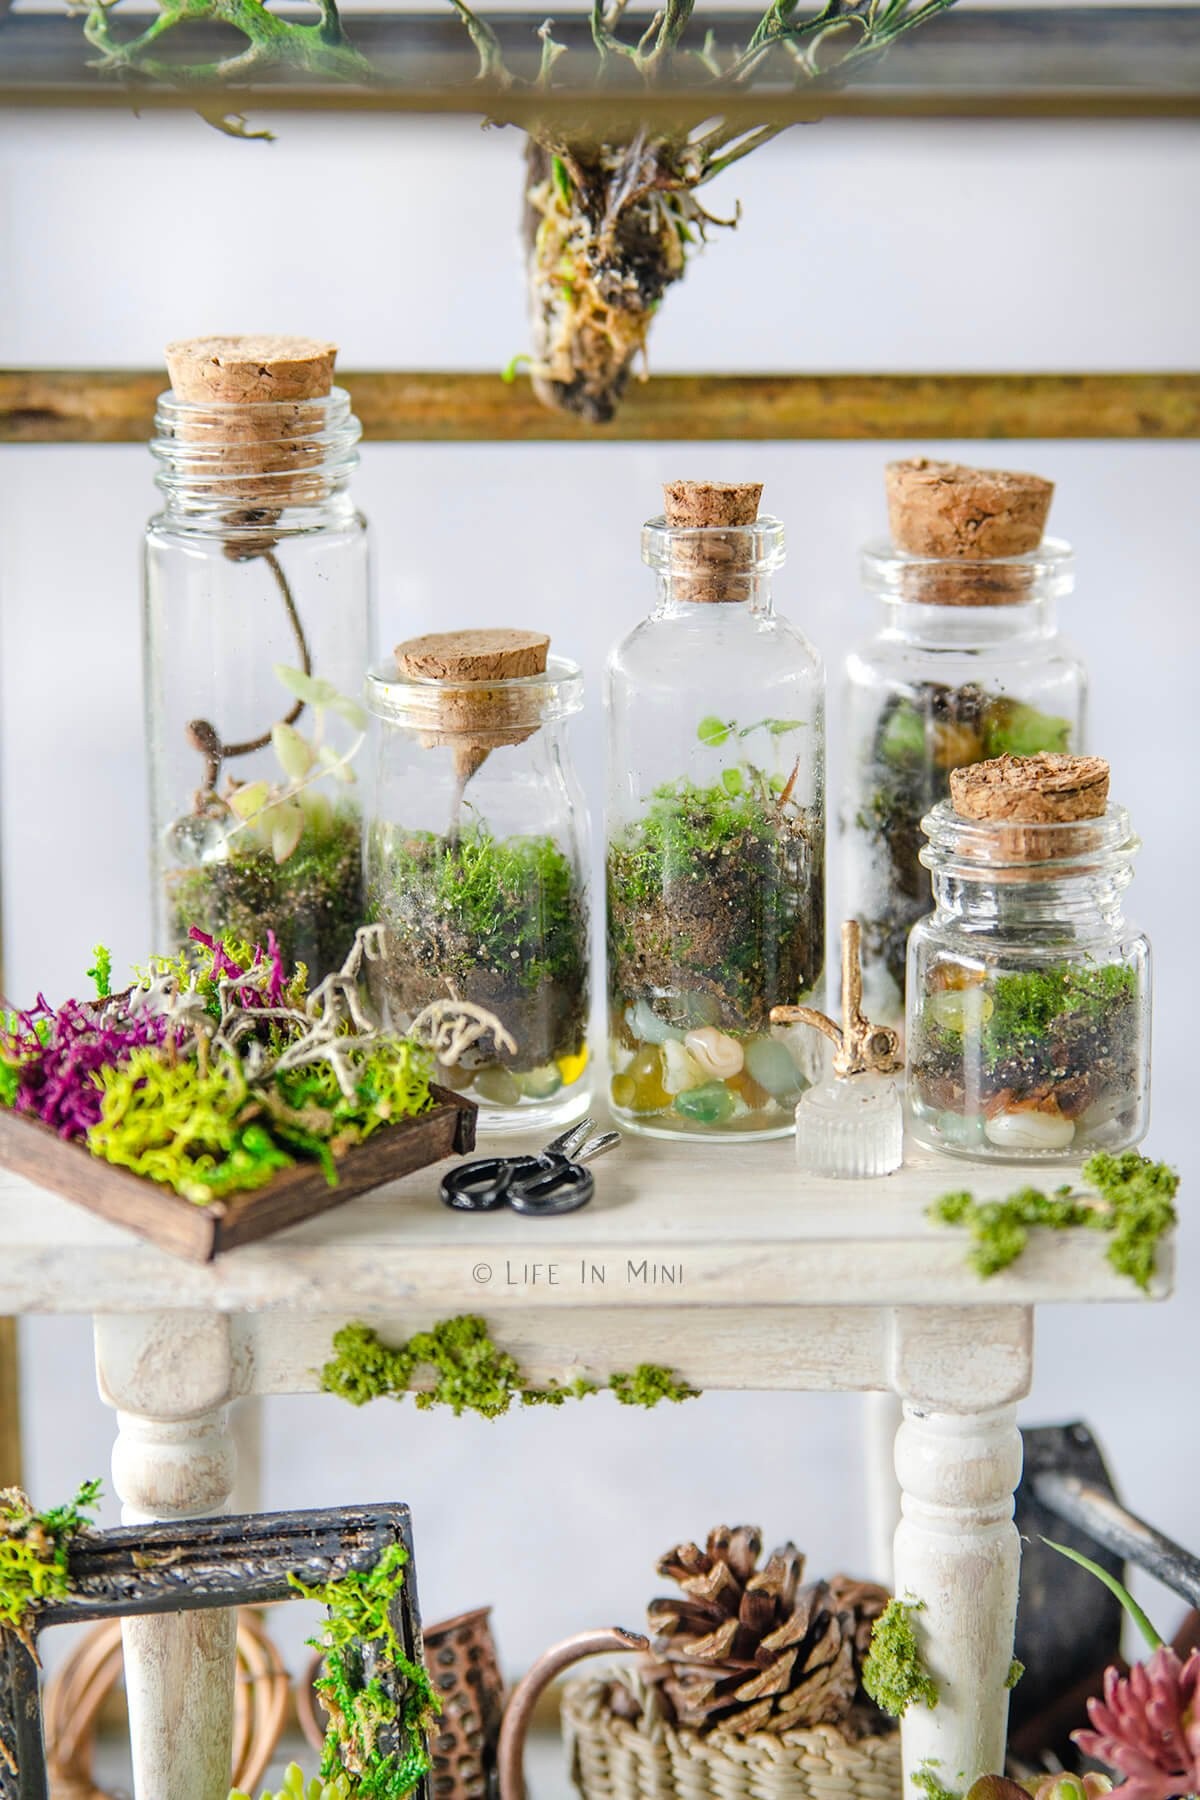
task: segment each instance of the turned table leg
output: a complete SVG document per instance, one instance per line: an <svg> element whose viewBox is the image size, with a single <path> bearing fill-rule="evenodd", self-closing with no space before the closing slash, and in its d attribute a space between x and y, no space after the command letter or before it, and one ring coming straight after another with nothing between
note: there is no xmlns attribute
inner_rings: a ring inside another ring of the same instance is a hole
<svg viewBox="0 0 1200 1800"><path fill-rule="evenodd" d="M1032 1314L1024 1308L899 1310L893 1315L892 1386L905 1402L894 1451L901 1493L901 1520L895 1537L895 1593L921 1606L912 1617L924 1661L938 1688L937 1706L910 1705L901 1724L906 1800L913 1800L913 1779L960 1795L980 1773L1003 1772L1021 1550L1012 1512L1023 1456L1014 1403L1027 1392L1032 1372Z"/></svg>
<svg viewBox="0 0 1200 1800"><path fill-rule="evenodd" d="M227 1321L210 1315L180 1314L125 1318L109 1317L96 1320L97 1367L102 1398L117 1408L118 1436L113 1455L113 1477L126 1523L187 1519L223 1510L235 1483L236 1455L227 1417L231 1375ZM199 1610L123 1621L125 1672L136 1800L226 1800L230 1784L237 1616L233 1610Z"/></svg>

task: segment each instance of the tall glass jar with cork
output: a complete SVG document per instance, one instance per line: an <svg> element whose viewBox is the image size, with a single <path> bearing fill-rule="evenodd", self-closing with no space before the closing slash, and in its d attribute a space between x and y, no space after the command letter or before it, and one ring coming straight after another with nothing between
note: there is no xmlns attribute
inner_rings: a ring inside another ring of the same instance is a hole
<svg viewBox="0 0 1200 1800"><path fill-rule="evenodd" d="M1073 558L1067 544L1043 537L1054 486L1039 476L916 459L889 464L886 474L890 540L868 545L861 558L865 586L881 605L882 621L872 638L848 659L843 711L842 869L845 910L861 922L865 1001L870 1015L897 1026L903 1020L906 946L909 930L931 906L929 878L921 864L921 819L948 794L951 772L999 755L1078 752L1085 742L1086 679L1082 663L1057 632L1056 601L1073 587Z"/></svg>
<svg viewBox="0 0 1200 1800"><path fill-rule="evenodd" d="M402 1029L429 1004L449 999L484 1008L498 1020L503 1032L488 1030L448 1076L481 1105L480 1128L517 1129L564 1121L583 1112L588 1099L589 917L585 810L568 751L568 722L582 706L582 679L576 665L550 654L544 633L494 628L430 634L398 645L391 663L368 674L367 701L372 720L372 797L365 858L369 917L384 927L381 957L371 966L376 995L391 1022Z"/></svg>
<svg viewBox="0 0 1200 1800"><path fill-rule="evenodd" d="M145 682L157 947L180 948L191 929L266 947L271 934L287 962L304 961L313 984L340 965L363 919L360 813L353 783L366 720L359 696L370 651L371 605L367 529L348 492L360 431L346 393L333 385L334 345L307 339L270 336L196 339L167 347L171 389L159 398L153 447L163 504L145 539Z"/></svg>
<svg viewBox="0 0 1200 1800"><path fill-rule="evenodd" d="M1138 845L1125 809L1108 801L1109 765L1096 757L1039 755L1029 758L1005 757L952 772L950 799L939 803L923 823L928 840L921 859L932 874L936 910L913 929L908 948L908 1094L916 1140L931 1148L986 1158L1017 1160L1066 1158L1134 1146L1146 1133L1149 1109L1149 943L1124 917L1122 900Z"/></svg>
<svg viewBox="0 0 1200 1800"><path fill-rule="evenodd" d="M656 608L615 648L607 672L608 731L607 908L610 1093L613 1111L622 1126L654 1136L772 1137L793 1131L795 1100L816 1071L812 1034L771 1032L771 1007L805 1000L822 984L824 929L824 697L821 659L802 633L774 610L772 578L784 560L782 524L758 513L761 486L680 481L666 485L665 511L643 530L643 559L656 573Z"/></svg>

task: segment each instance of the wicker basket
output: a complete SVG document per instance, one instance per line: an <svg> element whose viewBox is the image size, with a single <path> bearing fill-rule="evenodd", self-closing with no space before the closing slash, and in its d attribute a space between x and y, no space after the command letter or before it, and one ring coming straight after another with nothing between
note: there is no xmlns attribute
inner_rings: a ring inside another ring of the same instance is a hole
<svg viewBox="0 0 1200 1800"><path fill-rule="evenodd" d="M655 1693L631 1675L619 1678L641 1704L641 1715L636 1723L615 1715L608 1704L613 1681L591 1679L569 1682L563 1691L562 1722L572 1778L585 1800L900 1800L902 1786L899 1732L850 1740L832 1725L778 1734L757 1733L743 1739L717 1730L704 1735L666 1723Z"/></svg>

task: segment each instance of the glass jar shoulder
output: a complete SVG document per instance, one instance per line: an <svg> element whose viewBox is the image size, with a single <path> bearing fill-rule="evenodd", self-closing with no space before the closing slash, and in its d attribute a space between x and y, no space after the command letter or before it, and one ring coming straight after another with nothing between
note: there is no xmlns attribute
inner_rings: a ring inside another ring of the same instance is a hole
<svg viewBox="0 0 1200 1800"><path fill-rule="evenodd" d="M290 509L285 515L266 514L263 524L248 522L244 514L235 522L217 511L184 515L166 509L150 517L144 529L143 544L147 557L152 559L175 550L190 555L238 555L238 544L244 545L248 556L260 553L264 543L274 546L294 540L319 536L323 543L357 545L366 541L370 525L365 515L347 500L337 506Z"/></svg>
<svg viewBox="0 0 1200 1800"><path fill-rule="evenodd" d="M881 632L857 645L846 658L843 678L850 689L897 691L929 681L958 686L972 682L1002 691L1047 688L1080 689L1087 683L1083 660L1070 642L1057 632L1000 644L978 645L948 643L941 645L911 639L894 632Z"/></svg>
<svg viewBox="0 0 1200 1800"><path fill-rule="evenodd" d="M607 664L609 692L619 692L623 685L677 691L695 675L710 679L765 681L773 685L799 681L818 685L824 678L820 653L797 627L780 615L755 613L742 606L710 604L656 613L643 620L616 645Z"/></svg>

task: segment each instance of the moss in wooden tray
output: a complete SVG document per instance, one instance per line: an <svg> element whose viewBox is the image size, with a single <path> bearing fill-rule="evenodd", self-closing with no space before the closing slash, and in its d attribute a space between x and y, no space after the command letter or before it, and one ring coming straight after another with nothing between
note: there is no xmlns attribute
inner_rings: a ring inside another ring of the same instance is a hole
<svg viewBox="0 0 1200 1800"><path fill-rule="evenodd" d="M369 917L385 926L383 955L374 974L396 1018L412 1017L424 1006L451 993L493 1011L516 1042L517 1052L505 1055L486 1037L477 1046L477 1061L511 1075L522 1092L530 1076L544 1077L542 1097L581 1073L589 1006L588 916L584 887L571 860L550 836L496 838L480 823L454 838L377 825L370 850Z"/></svg>
<svg viewBox="0 0 1200 1800"><path fill-rule="evenodd" d="M271 931L286 963L304 963L314 984L341 966L364 916L361 864L361 819L356 807L333 806L319 797L306 797L304 826L294 851L281 863L266 844L234 838L225 857L169 870L165 876L174 947L186 945L191 924L198 925L210 935L265 945Z"/></svg>
<svg viewBox="0 0 1200 1800"><path fill-rule="evenodd" d="M975 683L954 687L937 683L918 683L907 694L890 696L879 715L863 779L865 794L853 825L869 846L874 862L875 906L862 920L864 966L882 961L901 996L904 992L907 938L913 924L931 910L930 879L919 859L925 840L919 824L936 803L948 797L951 771L1004 754L1028 756L1042 751L1063 752L1072 749L1070 722L1008 697L989 694Z"/></svg>
<svg viewBox="0 0 1200 1800"><path fill-rule="evenodd" d="M86 1145L95 1156L159 1183L199 1205L267 1185L279 1171L304 1161L320 1164L330 1185L337 1185L337 1158L382 1128L429 1109L433 1055L422 1043L377 1029L357 992L360 965L375 943L365 927L331 985L310 993L303 969L287 971L277 946L268 951L228 938L219 941L192 926L189 955L155 960L128 991L111 996L108 954L97 957L98 998L8 1014L0 1038L0 1103Z"/></svg>

